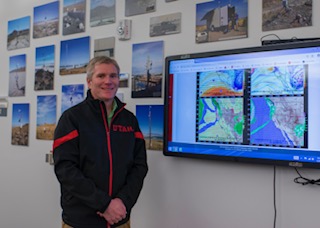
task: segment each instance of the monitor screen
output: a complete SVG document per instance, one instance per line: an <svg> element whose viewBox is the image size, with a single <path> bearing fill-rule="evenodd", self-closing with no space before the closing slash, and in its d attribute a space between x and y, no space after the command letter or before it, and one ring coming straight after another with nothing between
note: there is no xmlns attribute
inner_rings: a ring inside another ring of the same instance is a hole
<svg viewBox="0 0 320 228"><path fill-rule="evenodd" d="M164 147L164 154L171 156L189 157L263 163L301 167L320 168L320 40L319 41L301 42L219 51L170 56L166 57L165 65L166 69Z"/></svg>

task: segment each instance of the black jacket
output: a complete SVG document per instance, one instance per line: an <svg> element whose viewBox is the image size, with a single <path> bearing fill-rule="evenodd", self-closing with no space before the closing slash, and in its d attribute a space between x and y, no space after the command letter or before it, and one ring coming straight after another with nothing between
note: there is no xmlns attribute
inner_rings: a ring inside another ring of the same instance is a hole
<svg viewBox="0 0 320 228"><path fill-rule="evenodd" d="M76 228L107 228L107 222L97 214L98 211L103 213L108 206L112 198L121 198L126 207L127 211L127 217L115 225L120 225L129 220L131 210L137 200L143 185L143 181L148 171L146 156L145 142L136 118L131 112L124 108L125 104L115 97L117 108L111 121L110 128L107 123L107 115L104 103L98 100L94 100L89 89L86 99L77 105L65 111L61 116L55 131L53 147L54 165L56 175L61 185L61 205L63 210L62 217L65 223Z"/></svg>

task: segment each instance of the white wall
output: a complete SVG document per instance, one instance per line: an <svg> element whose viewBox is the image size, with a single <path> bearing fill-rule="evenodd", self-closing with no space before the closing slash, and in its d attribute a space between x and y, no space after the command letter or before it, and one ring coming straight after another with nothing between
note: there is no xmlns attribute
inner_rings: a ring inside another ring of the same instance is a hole
<svg viewBox="0 0 320 228"><path fill-rule="evenodd" d="M124 0L117 0L116 15L117 23L95 28L86 27L86 33L63 36L61 30L59 35L35 40L31 38L31 44L29 48L7 51L7 21L30 15L32 24L33 8L53 1L49 0L11 0L0 2L0 61L1 65L0 86L0 96L8 96L8 84L9 56L27 53L27 87L26 96L9 98L8 117L0 117L0 227L13 228L21 227L30 228L55 228L60 227L59 185L53 173L53 167L45 163L45 155L51 148L52 142L35 139L36 111L36 99L37 95L58 94L58 110L60 110L60 93L62 84L84 83L85 75L58 76L60 41L90 35L93 48L93 39L116 36L115 31L119 20L124 18ZM132 228L229 228L233 227L248 228L269 228L273 226L273 170L272 166L164 157L160 151L148 151L148 160L150 168L141 196L133 212ZM260 38L265 35L275 33L283 39L294 37L319 37L319 24L320 14L313 13L313 27L282 30L265 33L261 31L261 21L262 1L253 0L249 2L249 36L245 39L199 44L194 43L195 4L207 1L195 0L180 0L166 4L164 0L157 0L157 12L129 17L133 22L133 30L132 39L128 41L116 41L115 57L119 62L123 72L131 72L132 44L153 41L164 40L165 56L186 53L254 46L260 45ZM320 202L319 192L320 188L316 186L299 186L292 181L297 175L293 168L277 167L276 192L278 214L277 221L277 228L311 228L318 227L319 208ZM35 47L56 44L55 91L33 91ZM11 121L12 103L30 102L30 139L28 147L11 145ZM149 18L176 12L182 12L182 30L181 34L149 38ZM119 90L124 93L128 108L135 112L135 104L163 104L162 98L146 99L130 99L130 88ZM301 171L304 176L314 179L320 178L320 170L305 169ZM314 0L314 13L320 6L320 1ZM89 9L89 0L87 0L87 9ZM87 26L89 20L87 11ZM62 1L60 5L62 13Z"/></svg>

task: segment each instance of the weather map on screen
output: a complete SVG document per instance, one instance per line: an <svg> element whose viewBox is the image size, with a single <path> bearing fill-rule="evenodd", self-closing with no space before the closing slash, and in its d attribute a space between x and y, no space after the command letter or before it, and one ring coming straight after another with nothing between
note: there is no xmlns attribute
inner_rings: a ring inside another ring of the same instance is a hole
<svg viewBox="0 0 320 228"><path fill-rule="evenodd" d="M199 85L200 89L199 94L201 97L220 96L243 96L243 88L244 70L224 70L220 71L200 72L199 75Z"/></svg>
<svg viewBox="0 0 320 228"><path fill-rule="evenodd" d="M251 91L251 95L284 95L291 94L295 95L299 94L303 94L304 88L305 74L306 70L304 65L290 65L288 66L282 66L266 67L256 68L252 69L251 78L251 83L252 87Z"/></svg>
<svg viewBox="0 0 320 228"><path fill-rule="evenodd" d="M319 103L320 91L320 41L313 42L301 42L286 44L199 53L184 55L170 56L166 58L166 66L165 117L164 154L167 155L244 161L301 166L320 168L320 107Z"/></svg>
<svg viewBox="0 0 320 228"><path fill-rule="evenodd" d="M250 140L251 144L255 144L277 146L302 147L307 147L305 140L305 134L307 134L306 127L306 118L304 110L304 97L298 96L300 97L256 97L252 98L251 103L250 128Z"/></svg>
<svg viewBox="0 0 320 228"><path fill-rule="evenodd" d="M308 66L300 64L300 65L275 66L269 67L256 67L244 69L238 69L198 72L197 75L197 86L198 90L197 99L197 122L196 141L203 142L226 143L237 143L247 145L280 146L285 147L307 147L307 137L306 122L307 110L304 108L308 105L304 95L306 87L305 84ZM244 116L251 118L245 122Z"/></svg>
<svg viewBox="0 0 320 228"><path fill-rule="evenodd" d="M236 143L243 143L243 98L200 98L199 101L198 120L198 124L197 141L229 142Z"/></svg>

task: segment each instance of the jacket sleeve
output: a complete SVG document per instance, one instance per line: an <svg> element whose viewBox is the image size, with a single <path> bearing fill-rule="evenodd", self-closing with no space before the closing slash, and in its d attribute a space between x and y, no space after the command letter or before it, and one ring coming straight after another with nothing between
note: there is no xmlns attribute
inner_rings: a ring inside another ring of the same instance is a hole
<svg viewBox="0 0 320 228"><path fill-rule="evenodd" d="M146 152L145 141L142 133L139 127L137 119L135 117L135 136L134 157L134 161L133 165L128 174L126 184L120 191L116 196L121 199L124 203L128 211L130 211L137 201L143 186L143 182L146 175L148 171L147 158Z"/></svg>
<svg viewBox="0 0 320 228"><path fill-rule="evenodd" d="M61 117L55 130L53 148L54 166L54 170L61 187L61 191L68 194L71 197L75 197L86 205L97 211L104 212L111 200L108 194L102 190L97 188L93 182L93 181L83 175L80 166L79 132L76 118L69 112L65 112Z"/></svg>

